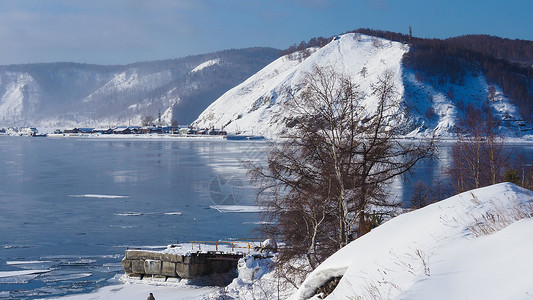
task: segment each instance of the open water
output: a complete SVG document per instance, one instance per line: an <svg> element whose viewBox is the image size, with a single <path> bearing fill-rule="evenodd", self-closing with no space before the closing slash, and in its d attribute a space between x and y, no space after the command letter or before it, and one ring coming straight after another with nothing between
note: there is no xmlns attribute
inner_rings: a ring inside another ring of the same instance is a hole
<svg viewBox="0 0 533 300"><path fill-rule="evenodd" d="M127 247L158 246L194 240L211 241L250 237L258 219L257 214L249 212L233 213L222 213L210 207L214 205L254 205L254 191L248 183L242 161L263 158L266 143L242 141L234 142L219 140L182 140L178 141L133 139L127 140L60 138L36 138L0 136L0 298L17 298L28 299L50 297L89 291L106 284L109 278L122 273L121 260Z"/></svg>
<svg viewBox="0 0 533 300"><path fill-rule="evenodd" d="M190 140L104 139L76 138L36 138L0 136L0 299L31 299L53 297L90 291L109 283L110 278L122 273L121 260L127 247L163 246L177 242L226 240L251 237L259 216L254 212L224 213L212 208L214 205L251 206L255 204L255 191L248 182L242 160L265 161L268 144L261 141ZM408 181L397 180L390 189L396 200L407 202L415 182L421 179L429 184L438 179L445 180L444 170L449 162L450 146L443 143L438 159L419 163ZM522 152L529 160L533 160L533 144L512 146L514 152Z"/></svg>

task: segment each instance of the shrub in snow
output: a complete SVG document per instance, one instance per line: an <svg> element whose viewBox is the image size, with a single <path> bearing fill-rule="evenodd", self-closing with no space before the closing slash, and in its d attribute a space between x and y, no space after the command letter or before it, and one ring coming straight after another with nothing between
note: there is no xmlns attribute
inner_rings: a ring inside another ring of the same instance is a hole
<svg viewBox="0 0 533 300"><path fill-rule="evenodd" d="M238 263L238 277L242 282L247 283L253 283L253 281L258 280L265 274L269 272L273 264L272 259L273 258L260 255L248 255L245 257L240 259Z"/></svg>
<svg viewBox="0 0 533 300"><path fill-rule="evenodd" d="M519 220L533 217L533 205L531 202L517 203L508 208L503 202L511 202L500 199L492 200L487 204L487 211L479 215L471 215L467 224L468 230L476 237L490 234L499 231L513 223ZM472 202L479 205L482 203L475 194L472 193Z"/></svg>
<svg viewBox="0 0 533 300"><path fill-rule="evenodd" d="M266 240L262 242L261 247L262 252L266 252L267 253L271 251L273 252L277 252L277 242L273 239L266 239Z"/></svg>

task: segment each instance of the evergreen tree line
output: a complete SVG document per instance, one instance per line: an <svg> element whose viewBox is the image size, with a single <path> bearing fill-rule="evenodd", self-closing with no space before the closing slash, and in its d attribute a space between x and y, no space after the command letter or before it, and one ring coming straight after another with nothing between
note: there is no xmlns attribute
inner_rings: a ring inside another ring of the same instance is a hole
<svg viewBox="0 0 533 300"><path fill-rule="evenodd" d="M320 47L320 48L326 45L331 41L332 37L317 37L310 39L308 42L304 41L300 42L300 44L295 44L286 49L280 51L279 56L282 56L305 50L306 49L312 47Z"/></svg>

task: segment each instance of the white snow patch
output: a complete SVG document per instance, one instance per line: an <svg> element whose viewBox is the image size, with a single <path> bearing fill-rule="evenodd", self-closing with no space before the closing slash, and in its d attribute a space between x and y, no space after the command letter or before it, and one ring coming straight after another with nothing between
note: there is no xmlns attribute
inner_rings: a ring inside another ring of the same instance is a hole
<svg viewBox="0 0 533 300"><path fill-rule="evenodd" d="M4 92L0 94L0 116L8 117L14 120L22 120L22 111L32 112L35 108L35 104L40 95L39 86L29 74L16 72L6 72L0 75L0 77L4 76L8 78L7 82L10 82L5 86L3 86L0 78L0 92Z"/></svg>
<svg viewBox="0 0 533 300"><path fill-rule="evenodd" d="M47 263L52 261L6 261L6 265L19 265L34 264Z"/></svg>
<svg viewBox="0 0 533 300"><path fill-rule="evenodd" d="M209 60L205 62L202 63L193 69L190 73L194 73L202 70L209 67L220 64L220 59L212 59L214 60Z"/></svg>
<svg viewBox="0 0 533 300"><path fill-rule="evenodd" d="M19 276L29 275L36 274L40 274L49 272L52 270L44 269L42 270L30 270L10 271L0 271L0 278L12 277Z"/></svg>
<svg viewBox="0 0 533 300"><path fill-rule="evenodd" d="M220 288L208 286L203 287L190 285L184 282L170 280L166 282L155 280L140 280L130 279L125 276L119 276L114 280L116 284L101 288L91 293L85 294L79 294L56 298L50 298L53 299L78 300L109 299L146 299L151 292L154 296L157 300L167 299L209 299L207 296Z"/></svg>
<svg viewBox="0 0 533 300"><path fill-rule="evenodd" d="M49 275L38 279L42 281L48 283L51 282L55 282L78 279L85 278L92 276L92 273L84 272L86 273L69 273L65 274Z"/></svg>
<svg viewBox="0 0 533 300"><path fill-rule="evenodd" d="M168 215L182 215L182 212L166 212L163 214Z"/></svg>
<svg viewBox="0 0 533 300"><path fill-rule="evenodd" d="M114 215L119 216L141 216L144 214L140 212L124 212L122 213L114 213Z"/></svg>
<svg viewBox="0 0 533 300"><path fill-rule="evenodd" d="M92 194L84 194L80 195L69 195L69 197L86 198L94 198L111 199L115 199L128 198L131 196L117 195L110 195Z"/></svg>
<svg viewBox="0 0 533 300"><path fill-rule="evenodd" d="M100 98L103 95L141 89L142 90L148 90L160 87L172 81L172 76L170 70L160 72L143 74L138 69L132 68L124 72L118 73L110 80L96 91L84 99L83 102L88 103Z"/></svg>
<svg viewBox="0 0 533 300"><path fill-rule="evenodd" d="M229 212L248 213L252 213L261 212L262 210L263 209L259 206L245 205L212 205L214 206L210 206L210 208L218 210L220 212L224 212L222 213Z"/></svg>

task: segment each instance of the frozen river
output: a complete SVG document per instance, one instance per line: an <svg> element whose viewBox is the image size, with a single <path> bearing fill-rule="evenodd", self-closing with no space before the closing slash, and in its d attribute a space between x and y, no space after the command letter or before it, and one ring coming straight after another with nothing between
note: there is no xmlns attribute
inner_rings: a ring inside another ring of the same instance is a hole
<svg viewBox="0 0 533 300"><path fill-rule="evenodd" d="M87 291L106 284L106 280L123 271L120 262L127 247L167 245L178 241L200 240L204 241L250 237L258 217L256 212L221 212L211 207L221 205L247 211L247 206L254 205L254 190L249 187L241 160L264 158L265 142L180 140L125 140L9 137L3 136L0 142L0 298L40 298Z"/></svg>

